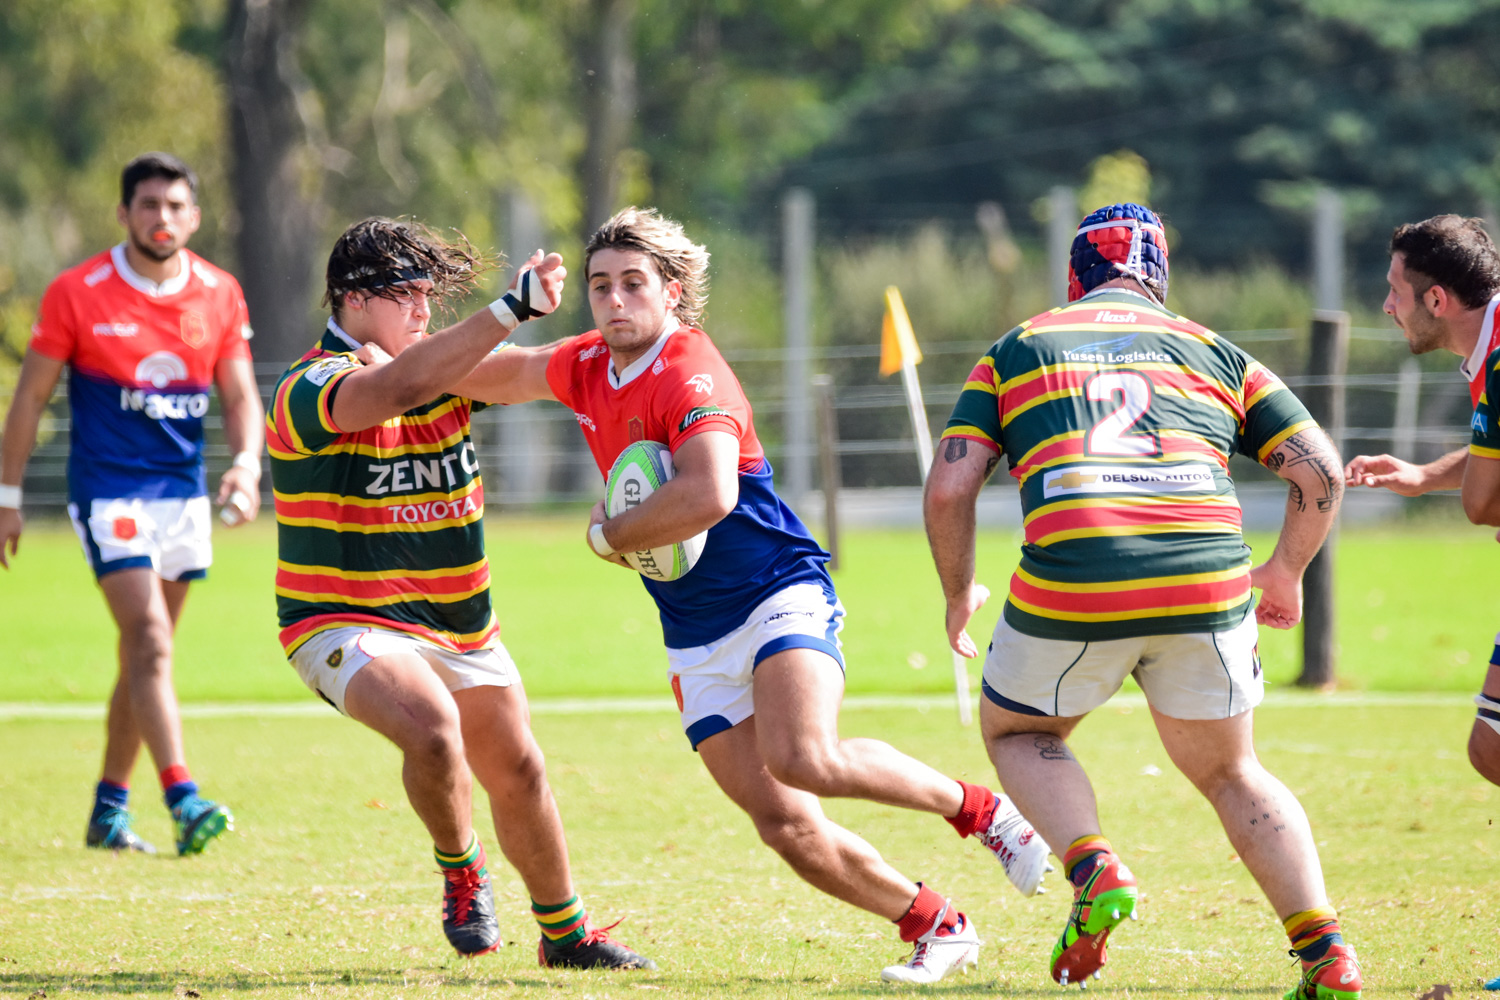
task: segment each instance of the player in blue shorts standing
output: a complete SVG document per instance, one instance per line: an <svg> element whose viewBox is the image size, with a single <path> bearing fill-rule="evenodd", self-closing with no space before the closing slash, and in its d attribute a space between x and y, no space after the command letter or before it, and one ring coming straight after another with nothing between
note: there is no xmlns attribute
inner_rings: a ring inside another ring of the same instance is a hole
<svg viewBox="0 0 1500 1000"><path fill-rule="evenodd" d="M630 511L608 519L596 504L588 530L589 545L603 559L624 566L618 553L668 545L707 531L706 548L693 570L674 582L643 581L660 610L669 668L686 735L725 794L750 816L760 836L808 883L841 900L891 920L914 950L909 960L881 973L890 982L930 983L976 964L980 939L971 922L944 895L895 871L869 844L824 816L819 797L859 798L944 816L962 836L974 836L993 852L1022 894L1035 893L1046 869L1047 846L1004 795L949 778L878 740L840 738L838 728L845 669L838 636L844 613L825 567L827 555L777 494L740 383L698 324L706 291L707 252L670 220L633 208L621 212L594 233L585 251L585 274L596 331L541 348L511 348L490 357L452 391L497 403L554 397L575 411L601 474L633 440L655 440L671 447L677 476Z"/></svg>
<svg viewBox="0 0 1500 1000"><path fill-rule="evenodd" d="M119 676L109 704L103 768L85 838L89 847L154 852L131 828L127 787L143 741L153 758L175 826L178 854L194 854L233 824L227 808L200 796L187 768L172 677L172 639L192 580L203 578L210 563L210 512L203 457L203 424L211 385L218 388L226 439L235 456L216 491L228 524L254 519L258 508L263 415L247 342L251 334L244 298L235 279L185 248L200 222L194 172L168 153L147 153L124 167L118 216L126 241L61 274L46 291L0 441L0 566L16 555L23 527L20 488L41 415L65 366L70 367L69 396L72 430L68 469L70 515L119 631Z"/></svg>

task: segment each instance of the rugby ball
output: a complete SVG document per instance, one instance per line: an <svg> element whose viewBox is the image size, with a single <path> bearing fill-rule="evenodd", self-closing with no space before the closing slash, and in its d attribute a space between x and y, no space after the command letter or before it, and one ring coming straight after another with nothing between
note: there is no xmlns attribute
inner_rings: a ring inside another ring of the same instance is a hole
<svg viewBox="0 0 1500 1000"><path fill-rule="evenodd" d="M607 479L605 504L607 517L615 517L638 505L675 475L670 449L657 441L639 441L631 444L617 457ZM639 551L619 553L629 565L646 578L660 582L674 581L688 573L701 555L706 539L706 530L678 543Z"/></svg>

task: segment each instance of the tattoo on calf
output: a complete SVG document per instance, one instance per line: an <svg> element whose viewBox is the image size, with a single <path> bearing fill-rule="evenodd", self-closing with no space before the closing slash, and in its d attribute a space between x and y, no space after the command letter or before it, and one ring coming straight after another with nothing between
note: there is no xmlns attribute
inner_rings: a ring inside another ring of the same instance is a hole
<svg viewBox="0 0 1500 1000"><path fill-rule="evenodd" d="M1073 756L1065 743L1061 738L1049 735L1038 735L1034 741L1034 745L1037 749L1041 758L1047 760L1074 760Z"/></svg>
<svg viewBox="0 0 1500 1000"><path fill-rule="evenodd" d="M984 475L987 480L990 477L997 467L999 463L999 455L992 455L987 462L984 471Z"/></svg>
<svg viewBox="0 0 1500 1000"><path fill-rule="evenodd" d="M1249 822L1252 827L1263 828L1268 828L1275 832L1284 832L1288 827L1283 817L1278 803L1271 799L1250 802L1251 812L1249 818Z"/></svg>
<svg viewBox="0 0 1500 1000"><path fill-rule="evenodd" d="M967 456L967 439L955 437L945 440L944 457L949 464L957 463Z"/></svg>

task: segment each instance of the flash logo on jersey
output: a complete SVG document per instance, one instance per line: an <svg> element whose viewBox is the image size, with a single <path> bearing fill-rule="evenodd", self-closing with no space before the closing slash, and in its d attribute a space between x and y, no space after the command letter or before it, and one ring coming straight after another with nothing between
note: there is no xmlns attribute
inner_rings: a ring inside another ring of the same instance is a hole
<svg viewBox="0 0 1500 1000"><path fill-rule="evenodd" d="M711 375L707 374L697 374L688 379L685 384L691 386L699 392L705 394L711 394L713 391L713 380Z"/></svg>

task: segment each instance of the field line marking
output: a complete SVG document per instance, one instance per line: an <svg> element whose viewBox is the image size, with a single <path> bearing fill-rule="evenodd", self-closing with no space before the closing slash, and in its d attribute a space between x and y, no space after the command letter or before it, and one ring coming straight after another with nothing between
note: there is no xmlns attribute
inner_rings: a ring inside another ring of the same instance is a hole
<svg viewBox="0 0 1500 1000"><path fill-rule="evenodd" d="M1268 691L1263 707L1341 708L1346 707L1460 707L1472 704L1472 695L1458 692L1356 692L1325 694L1285 690ZM530 701L532 712L538 715L563 715L676 713L672 699L665 692L659 697L541 698ZM202 719L237 717L303 717L334 714L332 709L320 701L233 703L183 703L179 712L183 718ZM0 721L15 719L103 720L103 703L45 702L0 702ZM914 709L919 712L952 709L952 696L850 695L843 700L846 709ZM1144 695L1134 692L1114 696L1103 708L1146 708Z"/></svg>

